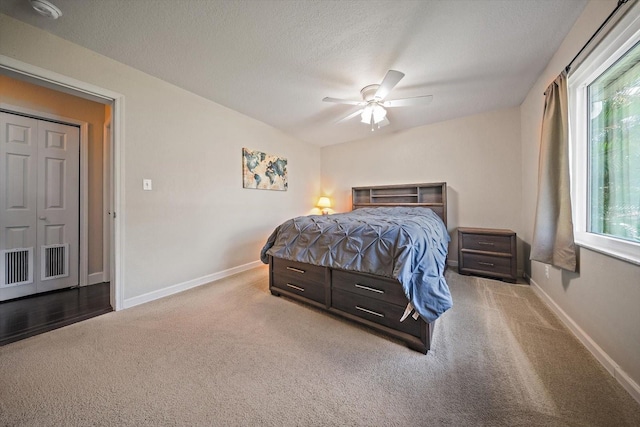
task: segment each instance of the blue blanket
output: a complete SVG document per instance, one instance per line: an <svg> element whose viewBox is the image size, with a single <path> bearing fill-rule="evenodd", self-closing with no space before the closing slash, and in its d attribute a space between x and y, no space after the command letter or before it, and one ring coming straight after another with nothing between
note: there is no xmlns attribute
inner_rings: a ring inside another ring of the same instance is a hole
<svg viewBox="0 0 640 427"><path fill-rule="evenodd" d="M351 212L324 216L316 215L293 218L279 225L268 239L261 252L261 261L269 263L269 256L321 266L366 273L396 279L402 284L406 296L420 316L431 323L452 306L450 291L443 275L450 238L443 222L431 209L420 207L380 207L358 209Z"/></svg>

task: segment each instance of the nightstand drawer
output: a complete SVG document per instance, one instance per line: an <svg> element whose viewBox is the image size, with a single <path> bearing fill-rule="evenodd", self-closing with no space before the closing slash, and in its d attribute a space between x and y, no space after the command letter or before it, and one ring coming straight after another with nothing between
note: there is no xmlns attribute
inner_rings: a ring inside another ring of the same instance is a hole
<svg viewBox="0 0 640 427"><path fill-rule="evenodd" d="M462 253L461 268L464 271L470 271L478 273L486 273L492 275L496 275L507 278L512 278L512 259L509 257L502 257L486 255L474 253Z"/></svg>
<svg viewBox="0 0 640 427"><path fill-rule="evenodd" d="M475 250L490 252L507 253L507 254L511 253L512 245L511 240L511 236L507 235L496 235L482 234L462 233L462 246L464 249Z"/></svg>
<svg viewBox="0 0 640 427"><path fill-rule="evenodd" d="M369 277L365 277L361 274L355 274L343 271L333 270L332 275L332 288L348 291L353 293L399 305L405 307L408 301L406 297L401 283L391 279L387 280L379 278Z"/></svg>

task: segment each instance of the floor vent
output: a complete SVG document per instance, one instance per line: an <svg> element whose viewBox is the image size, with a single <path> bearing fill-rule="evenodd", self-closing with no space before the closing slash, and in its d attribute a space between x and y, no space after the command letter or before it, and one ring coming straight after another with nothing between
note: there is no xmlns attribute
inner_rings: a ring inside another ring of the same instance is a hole
<svg viewBox="0 0 640 427"><path fill-rule="evenodd" d="M3 287L15 286L29 284L33 282L33 248L18 248L1 251L2 255L0 261L1 266L0 270L4 273L2 277L2 283L0 283Z"/></svg>
<svg viewBox="0 0 640 427"><path fill-rule="evenodd" d="M69 276L69 263L68 254L69 248L69 244L54 244L52 245L42 246L41 267L41 280L48 280Z"/></svg>

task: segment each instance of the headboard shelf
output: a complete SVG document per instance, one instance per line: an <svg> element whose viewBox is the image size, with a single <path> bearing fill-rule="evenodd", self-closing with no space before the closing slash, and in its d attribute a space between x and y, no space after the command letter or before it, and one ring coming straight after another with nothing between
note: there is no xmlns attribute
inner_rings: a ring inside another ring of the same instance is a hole
<svg viewBox="0 0 640 427"><path fill-rule="evenodd" d="M447 224L446 193L446 182L440 182L436 183L429 183L398 185L372 186L364 187L352 187L352 209L367 207L402 206L425 207L430 208L443 219L445 225Z"/></svg>
<svg viewBox="0 0 640 427"><path fill-rule="evenodd" d="M405 194L381 194L371 195L372 198L379 198L398 197L417 197L417 193L409 193Z"/></svg>

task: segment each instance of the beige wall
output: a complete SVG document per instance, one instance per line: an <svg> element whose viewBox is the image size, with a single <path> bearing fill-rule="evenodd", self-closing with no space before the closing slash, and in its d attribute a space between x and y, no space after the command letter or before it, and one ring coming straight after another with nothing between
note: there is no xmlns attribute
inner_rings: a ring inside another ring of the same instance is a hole
<svg viewBox="0 0 640 427"><path fill-rule="evenodd" d="M446 181L448 188L448 228L452 237L449 254L449 260L457 261L457 226L474 227L507 228L520 232L520 115L517 107L457 119L416 128L410 130L322 148L322 189L335 199L337 212L351 210L351 187L356 186L434 182Z"/></svg>
<svg viewBox="0 0 640 427"><path fill-rule="evenodd" d="M105 105L69 95L5 76L0 75L0 102L37 111L87 122L89 126L88 135L88 168L89 172L88 183L89 200L88 215L89 240L88 251L88 274L103 272L103 234L102 225L103 183L102 179L103 159L102 145L105 110Z"/></svg>
<svg viewBox="0 0 640 427"><path fill-rule="evenodd" d="M307 213L314 205L319 193L320 160L319 149L304 144L267 125L86 49L4 15L0 15L0 54L125 95L124 187L123 216L124 254L124 300L128 300L257 261L260 249L275 226L291 216ZM288 158L289 190L285 192L242 189L242 146ZM142 191L142 178L153 179L153 191Z"/></svg>
<svg viewBox="0 0 640 427"><path fill-rule="evenodd" d="M636 384L640 384L640 306L640 266L621 261L614 258L581 248L579 274L571 274L551 268L549 280L545 276L544 265L534 261L527 269L530 273L533 284L538 286L614 361ZM533 232L536 203L538 156L541 123L544 104L543 93L546 89L615 7L616 0L593 0L588 5L541 76L532 88L521 107L522 143L522 237L529 243Z"/></svg>

